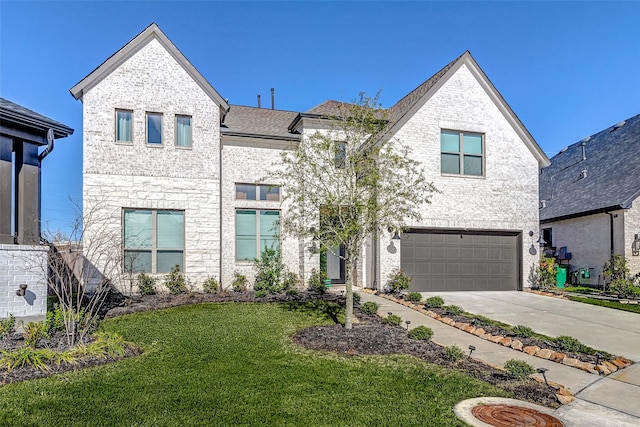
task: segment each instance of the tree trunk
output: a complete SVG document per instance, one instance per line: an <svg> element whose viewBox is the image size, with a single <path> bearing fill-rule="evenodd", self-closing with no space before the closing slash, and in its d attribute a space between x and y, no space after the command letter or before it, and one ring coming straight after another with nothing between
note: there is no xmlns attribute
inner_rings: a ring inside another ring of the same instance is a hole
<svg viewBox="0 0 640 427"><path fill-rule="evenodd" d="M346 272L346 278L345 282L346 288L345 296L346 300L345 313L345 329L352 329L353 325L353 274L355 261L352 257L350 253L346 253L346 260L345 264Z"/></svg>

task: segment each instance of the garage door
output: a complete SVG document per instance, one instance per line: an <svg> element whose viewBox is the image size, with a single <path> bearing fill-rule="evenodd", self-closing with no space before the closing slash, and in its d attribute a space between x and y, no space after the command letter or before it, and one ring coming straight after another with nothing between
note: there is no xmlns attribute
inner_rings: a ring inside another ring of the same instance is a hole
<svg viewBox="0 0 640 427"><path fill-rule="evenodd" d="M517 235L493 234L418 232L407 232L402 235L401 254L401 268L413 278L411 291L459 291L516 290L519 286L519 255Z"/></svg>

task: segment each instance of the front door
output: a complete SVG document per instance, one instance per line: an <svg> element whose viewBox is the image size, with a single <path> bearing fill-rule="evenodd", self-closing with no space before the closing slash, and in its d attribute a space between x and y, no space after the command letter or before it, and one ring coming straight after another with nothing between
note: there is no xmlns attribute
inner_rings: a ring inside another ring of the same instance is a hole
<svg viewBox="0 0 640 427"><path fill-rule="evenodd" d="M342 246L333 250L325 249L323 252L326 262L324 264L326 273L332 284L345 284L345 272L344 249Z"/></svg>

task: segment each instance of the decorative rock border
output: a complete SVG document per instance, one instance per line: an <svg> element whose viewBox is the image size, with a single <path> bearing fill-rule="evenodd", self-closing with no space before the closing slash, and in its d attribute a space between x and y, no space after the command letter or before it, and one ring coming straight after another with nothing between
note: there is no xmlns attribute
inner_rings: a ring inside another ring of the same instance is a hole
<svg viewBox="0 0 640 427"><path fill-rule="evenodd" d="M444 317L413 302L395 298L394 296L387 294L377 293L378 296L400 304L424 314L434 319L468 333L475 335L480 338L537 357L548 360L581 370L592 374L605 376L624 368L632 364L628 359L618 358L611 361L603 361L596 366L595 364L581 361L577 359L568 357L566 354L549 349L543 348L536 346L524 346L522 342L516 338L506 337L502 335L493 335L486 333L482 327L478 327L464 322L456 322L452 319L448 317ZM362 289L362 291L373 294L377 292L369 289Z"/></svg>

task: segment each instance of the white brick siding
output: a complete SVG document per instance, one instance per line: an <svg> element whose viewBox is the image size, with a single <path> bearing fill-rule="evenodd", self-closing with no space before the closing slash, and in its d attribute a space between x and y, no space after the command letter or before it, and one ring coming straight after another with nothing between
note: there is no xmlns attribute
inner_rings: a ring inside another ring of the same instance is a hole
<svg viewBox="0 0 640 427"><path fill-rule="evenodd" d="M46 314L47 289L46 267L48 248L43 246L7 245L0 245L0 318L6 318L10 313L17 317L32 316L42 316ZM21 284L27 284L26 296L18 296L16 292Z"/></svg>
<svg viewBox="0 0 640 427"><path fill-rule="evenodd" d="M442 194L435 194L431 203L422 209L423 222L409 225L415 227L479 230L509 230L523 233L523 286L528 286L527 278L530 266L536 262L537 257L529 254L531 244L528 234L529 230L538 231L538 161L466 66L464 64L425 104L395 135L399 142L412 148L414 158L424 165L427 177ZM484 155L485 177L442 176L440 172L440 134L442 129L446 129L482 133L485 139ZM383 285L391 270L400 266L400 249L397 254L387 254L388 240L381 240L381 278Z"/></svg>
<svg viewBox="0 0 640 427"><path fill-rule="evenodd" d="M83 207L85 214L97 207L97 215L111 218L107 226L109 232L118 235L122 225L122 207L139 208L185 210L185 272L190 279L200 282L209 276L219 277L220 219L219 181L220 141L219 127L220 115L219 107L187 73L156 39L152 40L98 83L83 94L84 147L83 160ZM115 109L133 110L133 144L115 143ZM162 129L163 142L161 146L146 145L146 112L159 112L163 114ZM175 115L190 115L192 119L192 148L175 147ZM99 231L100 224L86 229L86 238L89 242Z"/></svg>
<svg viewBox="0 0 640 427"><path fill-rule="evenodd" d="M640 198L635 200L631 208L625 211L624 216L624 250L625 258L627 259L631 275L640 273L640 256L632 254L632 244L636 234L640 234Z"/></svg>

